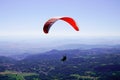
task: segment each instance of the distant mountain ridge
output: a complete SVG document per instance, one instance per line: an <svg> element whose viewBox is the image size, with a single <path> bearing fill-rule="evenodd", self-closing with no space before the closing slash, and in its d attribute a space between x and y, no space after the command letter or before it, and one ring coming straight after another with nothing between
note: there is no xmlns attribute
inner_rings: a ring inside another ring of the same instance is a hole
<svg viewBox="0 0 120 80"><path fill-rule="evenodd" d="M101 44L84 44L76 43L70 44L68 43L64 44L66 43L59 45L48 45L50 44L46 45L40 45L39 41L38 43L20 43L22 44L15 42L17 43L11 42L12 43L8 42L3 42L2 44L1 42L0 49L0 56L7 56L14 55L18 54L16 55L21 54L27 53L34 54L41 53L52 50L53 49L61 50L72 49L84 49L99 48L111 48L116 47L117 48L118 47L119 49L120 45L120 44L103 44L105 43Z"/></svg>
<svg viewBox="0 0 120 80"><path fill-rule="evenodd" d="M67 45L63 45L56 48L56 49L60 50L59 49L61 50L66 49L86 49L99 48L120 48L120 45L112 45L98 44L92 44L94 45L90 44L65 44Z"/></svg>

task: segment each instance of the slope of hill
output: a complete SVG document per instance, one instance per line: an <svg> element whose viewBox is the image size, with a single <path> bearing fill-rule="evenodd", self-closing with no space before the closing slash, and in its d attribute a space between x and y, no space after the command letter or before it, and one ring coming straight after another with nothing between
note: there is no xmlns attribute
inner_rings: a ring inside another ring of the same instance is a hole
<svg viewBox="0 0 120 80"><path fill-rule="evenodd" d="M3 63L9 65L5 67L2 63L1 65L1 69L4 68L1 72L3 72L7 70L10 71L14 71L20 73L35 73L37 74L36 79L47 80L67 80L65 79L72 80L78 80L82 79L91 80L119 80L120 72L120 48L119 47L115 48L97 48L82 50L78 49L60 50L53 50L43 53L32 55L27 56L25 59L17 61L18 60L12 60L12 63L11 63L11 59ZM60 59L65 55L67 56L67 60L64 62L63 63ZM30 79L30 76L27 76L30 80L34 80L33 77ZM6 59L5 57L3 58L1 56L0 61L3 59ZM11 65L9 64L13 64Z"/></svg>

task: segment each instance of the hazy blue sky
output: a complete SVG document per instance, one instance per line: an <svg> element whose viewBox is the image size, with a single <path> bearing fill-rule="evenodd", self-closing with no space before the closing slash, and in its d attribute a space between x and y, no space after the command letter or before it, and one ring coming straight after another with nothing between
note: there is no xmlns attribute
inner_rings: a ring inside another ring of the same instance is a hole
<svg viewBox="0 0 120 80"><path fill-rule="evenodd" d="M120 0L0 0L0 39L22 38L20 39L26 38L39 37L44 39L49 37L50 38L55 37L55 38L64 36L65 37L73 38L74 37L105 37L116 36L120 37ZM59 21L55 23L51 29L49 34L47 35L44 34L42 30L44 23L50 18L57 16L69 16L75 19L78 25L79 25L80 30L81 31L77 32L71 28L71 26L66 23L62 21Z"/></svg>

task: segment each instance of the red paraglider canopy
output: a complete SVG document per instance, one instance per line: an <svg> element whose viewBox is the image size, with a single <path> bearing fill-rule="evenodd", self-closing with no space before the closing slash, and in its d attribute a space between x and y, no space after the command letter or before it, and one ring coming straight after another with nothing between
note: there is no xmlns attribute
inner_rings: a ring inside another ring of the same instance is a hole
<svg viewBox="0 0 120 80"><path fill-rule="evenodd" d="M79 29L74 19L69 17L61 17L57 18L52 18L47 21L44 25L43 30L45 34L46 32L46 35L49 31L51 26L58 20L62 20L68 23L77 31L79 31Z"/></svg>

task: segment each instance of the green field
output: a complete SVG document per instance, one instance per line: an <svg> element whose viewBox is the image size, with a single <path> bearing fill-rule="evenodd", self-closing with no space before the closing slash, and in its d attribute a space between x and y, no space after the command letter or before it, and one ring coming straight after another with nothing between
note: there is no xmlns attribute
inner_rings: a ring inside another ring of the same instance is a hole
<svg viewBox="0 0 120 80"><path fill-rule="evenodd" d="M26 73L18 72L8 71L4 71L6 72L1 72L0 75L0 80L27 80L29 77L29 80L41 80L38 78L38 74L34 73Z"/></svg>

